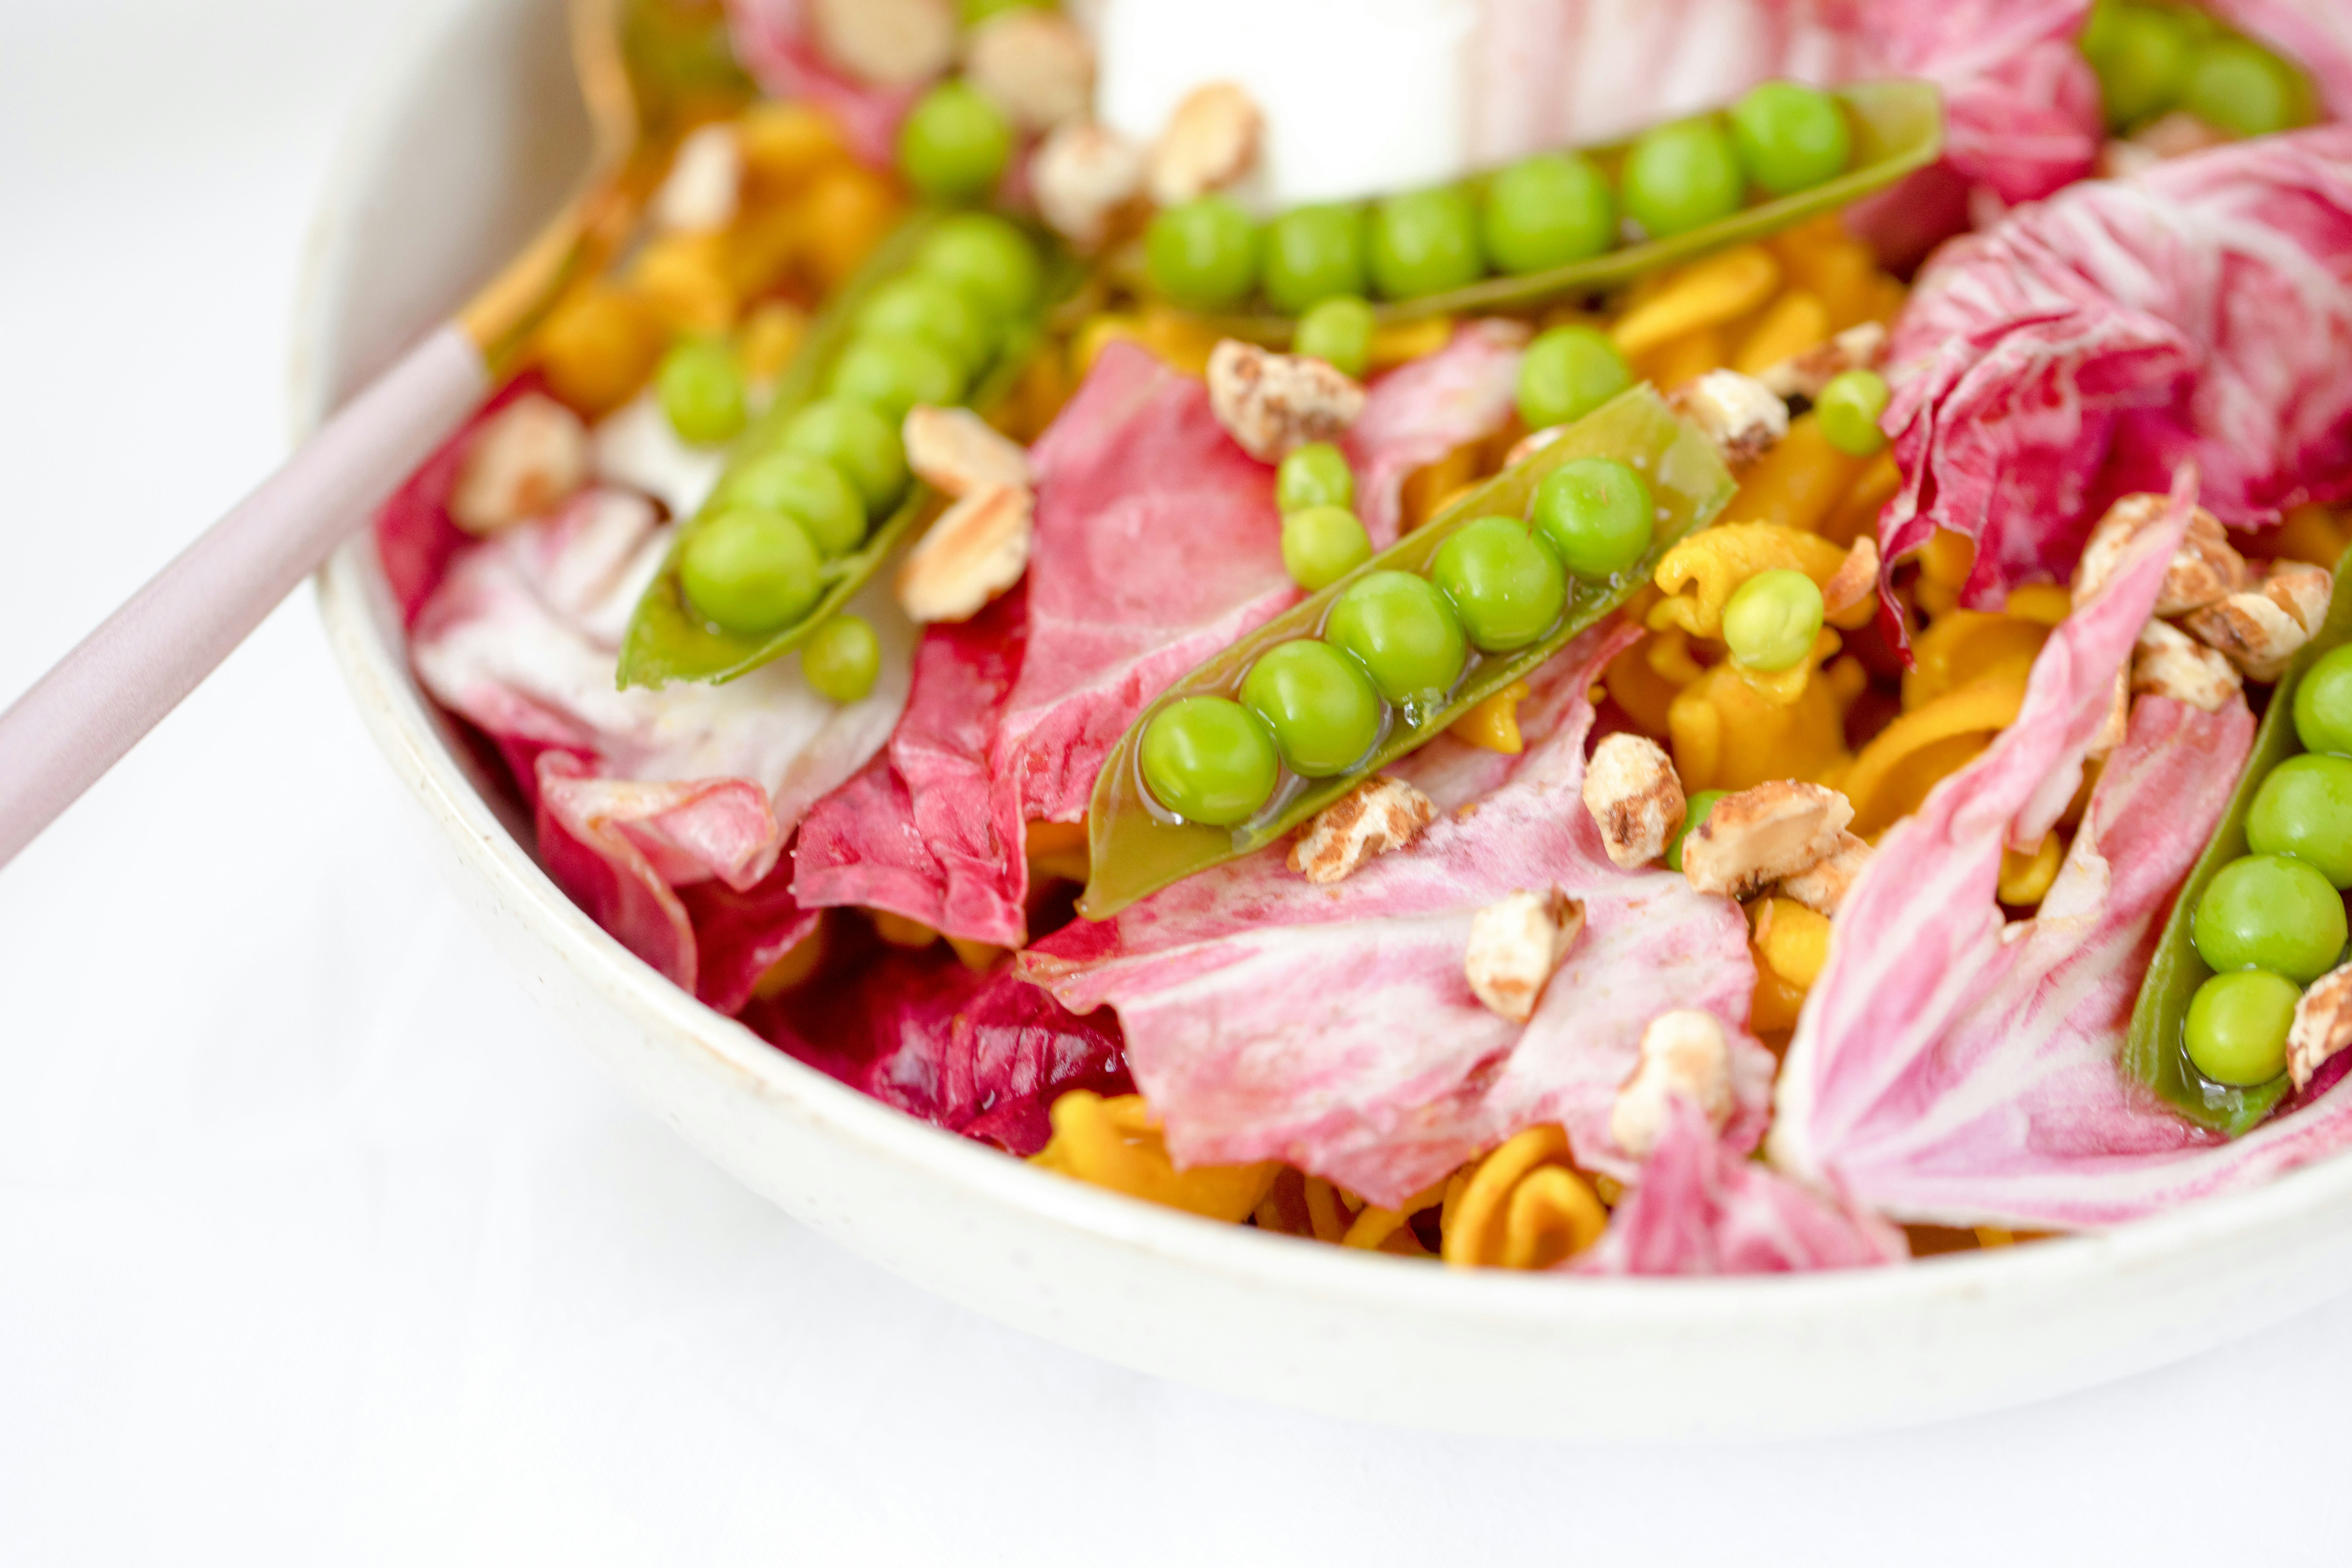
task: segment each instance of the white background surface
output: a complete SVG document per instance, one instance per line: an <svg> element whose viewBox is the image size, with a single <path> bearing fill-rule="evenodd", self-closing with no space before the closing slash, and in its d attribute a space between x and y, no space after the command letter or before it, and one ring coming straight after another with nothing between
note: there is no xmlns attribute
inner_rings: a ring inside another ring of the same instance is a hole
<svg viewBox="0 0 2352 1568"><path fill-rule="evenodd" d="M1697 1451L1510 1444L1363 1428L1205 1395L1076 1358L940 1304L835 1249L733 1185L626 1100L529 1005L412 852L416 827L345 702L305 592L0 882L0 1563L1834 1563L2346 1562L2343 1413L2352 1392L2352 1302L2189 1364L2053 1405L1937 1428L1828 1443ZM0 701L11 697L280 455L289 319L305 229L339 127L404 7L391 0L0 0Z"/></svg>

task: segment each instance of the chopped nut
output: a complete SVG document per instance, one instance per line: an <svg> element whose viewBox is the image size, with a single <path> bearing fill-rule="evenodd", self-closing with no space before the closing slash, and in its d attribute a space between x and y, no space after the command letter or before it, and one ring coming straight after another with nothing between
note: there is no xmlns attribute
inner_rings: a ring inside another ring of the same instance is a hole
<svg viewBox="0 0 2352 1568"><path fill-rule="evenodd" d="M2321 1066L2352 1044L2352 964L2346 964L2317 979L2303 994L2296 1005L2287 1043L2287 1062L2293 1086L2299 1091L2307 1088Z"/></svg>
<svg viewBox="0 0 2352 1568"><path fill-rule="evenodd" d="M1028 563L1033 533L1031 493L1024 487L989 486L972 491L944 511L903 563L897 580L898 597L908 616L919 623L963 622L1019 581Z"/></svg>
<svg viewBox="0 0 2352 1568"><path fill-rule="evenodd" d="M1024 5L996 15L971 33L965 46L965 74L971 84L996 102L1017 126L1031 131L1045 131L1085 115L1092 100L1095 63L1092 47L1085 33L1071 20L1054 11Z"/></svg>
<svg viewBox="0 0 2352 1568"><path fill-rule="evenodd" d="M2221 654L2207 647L2167 622L2153 619L2139 633L2130 673L2130 691L2169 698L2213 713L2221 710L2242 689L2239 673Z"/></svg>
<svg viewBox="0 0 2352 1568"><path fill-rule="evenodd" d="M1704 822L1685 839L1680 857L1690 885L1701 891L1745 899L1774 882L1803 873L1840 849L1854 810L1843 793L1819 785L1782 780L1769 782L1720 799Z"/></svg>
<svg viewBox="0 0 2352 1568"><path fill-rule="evenodd" d="M1729 1040L1720 1021L1707 1011L1679 1008L1658 1016L1647 1026L1641 1043L1639 1065L1620 1088L1610 1118L1610 1134L1629 1155L1643 1159L1653 1150L1664 1130L1671 1100L1679 1095L1693 1100L1718 1132L1728 1121L1733 1107Z"/></svg>
<svg viewBox="0 0 2352 1568"><path fill-rule="evenodd" d="M2219 146L2231 140L2228 134L2189 110L2173 110L2145 126L2126 139L2109 140L2102 148L2097 167L2099 177L2110 179L2132 178L2162 162Z"/></svg>
<svg viewBox="0 0 2352 1568"><path fill-rule="evenodd" d="M1853 884L1867 863L1874 850L1868 842L1849 831L1840 831L1835 847L1828 856L1800 873L1780 879L1777 891L1790 900L1824 916L1834 917Z"/></svg>
<svg viewBox="0 0 2352 1568"><path fill-rule="evenodd" d="M1318 886L1342 880L1370 858L1406 847L1435 818L1435 807L1429 798L1405 781L1376 775L1316 816L1291 847L1287 864Z"/></svg>
<svg viewBox="0 0 2352 1568"><path fill-rule="evenodd" d="M1604 738L1594 750L1582 784L1582 801L1598 826L1610 859L1621 868L1632 869L1659 858L1685 817L1685 795L1670 757L1656 742L1637 734L1622 732Z"/></svg>
<svg viewBox="0 0 2352 1568"><path fill-rule="evenodd" d="M2217 603L2225 596L2246 586L2249 579L2245 562L2229 543L2221 523L2209 510L2195 509L2179 549L2168 569L2154 613L2161 616L2177 616ZM2146 492L2120 498L2095 527L2077 566L2074 592L2078 603L2110 581L2128 549L2140 535L2161 521L2170 504L2167 496Z"/></svg>
<svg viewBox="0 0 2352 1568"><path fill-rule="evenodd" d="M811 0L810 18L818 46L826 58L850 75L869 85L908 88L945 72L954 58L957 20L952 0Z"/></svg>
<svg viewBox="0 0 2352 1568"><path fill-rule="evenodd" d="M1786 401L1799 396L1816 401L1832 379L1849 370L1875 367L1885 360L1889 333L1882 323L1867 321L1838 333L1828 341L1768 368L1758 379L1770 391Z"/></svg>
<svg viewBox="0 0 2352 1568"><path fill-rule="evenodd" d="M1057 127L1043 142L1031 165L1031 184L1041 214L1055 230L1084 248L1099 245L1109 231L1112 216L1140 194L1144 172L1143 152L1115 131L1097 123L1074 121Z"/></svg>
<svg viewBox="0 0 2352 1568"><path fill-rule="evenodd" d="M1032 482L1026 450L987 424L981 416L968 408L919 405L909 410L903 424L903 442L908 467L919 478L952 498L961 499L984 488L1026 489Z"/></svg>
<svg viewBox="0 0 2352 1568"><path fill-rule="evenodd" d="M1866 532L1855 539L1843 563L1822 587L1825 618L1842 625L1841 616L1852 619L1855 612L1874 602L1880 577L1880 556L1875 539Z"/></svg>
<svg viewBox="0 0 2352 1568"><path fill-rule="evenodd" d="M590 449L587 427L569 408L535 392L518 398L484 424L473 438L461 465L449 504L451 518L466 532L484 536L547 512L578 490L588 476Z"/></svg>
<svg viewBox="0 0 2352 1568"><path fill-rule="evenodd" d="M1584 906L1556 887L1546 893L1522 890L1478 911L1473 920L1465 962L1465 977L1474 994L1487 1009L1512 1022L1524 1023L1532 1016L1548 981L1583 929Z"/></svg>
<svg viewBox="0 0 2352 1568"><path fill-rule="evenodd" d="M2264 595L2287 611L2308 635L2316 635L2326 616L2333 593L2332 574L2324 567L2298 561L2281 560L2272 563L2260 585Z"/></svg>
<svg viewBox="0 0 2352 1568"><path fill-rule="evenodd" d="M1218 420L1244 448L1263 461L1276 462L1300 445L1338 439L1361 413L1367 397L1362 386L1319 359L1275 353L1233 339L1220 341L1211 353L1206 374L1212 405Z"/></svg>
<svg viewBox="0 0 2352 1568"><path fill-rule="evenodd" d="M733 125L714 122L698 128L680 142L670 169L650 205L649 216L657 230L677 233L711 233L726 228L738 214L744 167L743 152Z"/></svg>
<svg viewBox="0 0 2352 1568"><path fill-rule="evenodd" d="M2263 682L2275 681L2290 658L2307 642L2325 616L2333 582L2326 570L2302 563L2278 562L2258 588L2232 593L2221 601L2187 616L2182 623L2188 631L2228 658L2247 678Z"/></svg>
<svg viewBox="0 0 2352 1568"><path fill-rule="evenodd" d="M1735 466L1756 458L1785 438L1790 426L1786 403L1761 382L1734 371L1718 369L1702 375L1673 395L1672 402L1714 442L1727 462Z"/></svg>
<svg viewBox="0 0 2352 1568"><path fill-rule="evenodd" d="M1196 89L1179 103L1150 157L1149 189L1153 202L1162 207L1174 206L1236 182L1255 164L1264 121L1260 110L1244 89L1230 82L1213 82Z"/></svg>
<svg viewBox="0 0 2352 1568"><path fill-rule="evenodd" d="M2086 748L2085 757L2092 760L2105 759L2120 744L2127 733L2130 710L2129 670L2122 669L2116 672L2111 689L2110 704L2100 729L2093 737Z"/></svg>

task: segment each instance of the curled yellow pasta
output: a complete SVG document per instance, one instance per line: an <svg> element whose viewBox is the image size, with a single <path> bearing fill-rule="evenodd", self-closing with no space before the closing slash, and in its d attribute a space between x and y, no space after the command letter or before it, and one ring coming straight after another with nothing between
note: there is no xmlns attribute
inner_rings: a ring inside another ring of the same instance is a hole
<svg viewBox="0 0 2352 1568"><path fill-rule="evenodd" d="M1784 704L1765 697L1726 663L1708 669L1677 694L1669 708L1667 727L1675 764L1685 790L1742 790L1775 778L1826 782L1847 762L1840 688L1829 680L1807 680L1794 700Z"/></svg>
<svg viewBox="0 0 2352 1568"><path fill-rule="evenodd" d="M1517 1134L1467 1170L1446 1197L1441 1220L1444 1260L1457 1267L1549 1268L1580 1253L1598 1240L1607 1226L1608 1214L1592 1190L1571 1167L1566 1133L1557 1126L1532 1128Z"/></svg>
<svg viewBox="0 0 2352 1568"><path fill-rule="evenodd" d="M1999 670L1964 684L1895 719L1865 745L1840 785L1855 807L1854 832L1869 838L1917 808L1937 782L1973 760L2000 731L2014 721L2024 699L2026 671Z"/></svg>
<svg viewBox="0 0 2352 1568"><path fill-rule="evenodd" d="M1785 290L1768 306L1739 344L1732 362L1732 368L1756 376L1825 342L1831 335L1828 309L1817 294L1801 288Z"/></svg>
<svg viewBox="0 0 2352 1568"><path fill-rule="evenodd" d="M1758 458L1747 472L1727 514L1743 521L1769 523L1811 534L1822 532L1823 524L1867 469L1868 464L1836 450L1823 435L1818 416L1810 412L1791 421L1788 436ZM1835 541L1841 551L1854 536Z"/></svg>
<svg viewBox="0 0 2352 1568"><path fill-rule="evenodd" d="M1520 754L1525 745L1517 717L1517 705L1530 695L1531 688L1525 680L1517 680L1476 704L1449 727L1449 733L1469 744L1508 755Z"/></svg>
<svg viewBox="0 0 2352 1568"><path fill-rule="evenodd" d="M1179 1171L1171 1163L1154 1119L1140 1095L1107 1099L1087 1090L1073 1090L1059 1096L1049 1110L1054 1133L1045 1149L1033 1158L1035 1164L1087 1183L1212 1218L1238 1223L1260 1205L1281 1167L1274 1162L1239 1166L1205 1166Z"/></svg>
<svg viewBox="0 0 2352 1568"><path fill-rule="evenodd" d="M1678 628L1649 634L1610 662L1603 681L1610 696L1622 707L1643 733L1661 740L1669 733L1669 710L1678 693L1705 672L1690 653L1688 635Z"/></svg>
<svg viewBox="0 0 2352 1568"><path fill-rule="evenodd" d="M1954 610L1938 616L1914 639L1914 667L1902 677L1902 699L1906 710L1915 710L1958 687L1985 676L2008 674L2029 668L2049 636L2048 625L2018 616Z"/></svg>
<svg viewBox="0 0 2352 1568"><path fill-rule="evenodd" d="M2037 906L2055 881L2067 846L2054 831L2046 835L2032 852L2021 854L2014 849L2005 851L1997 886L1998 896L2001 903L2021 907Z"/></svg>
<svg viewBox="0 0 2352 1568"><path fill-rule="evenodd" d="M1662 558L1654 574L1655 584L1666 596L1649 610L1647 623L1654 631L1676 626L1696 637L1720 637L1724 606L1736 590L1751 576L1767 570L1791 569L1803 572L1818 584L1827 583L1845 560L1846 551L1813 534L1774 523L1746 522L1719 525L1696 533L1677 543Z"/></svg>
<svg viewBox="0 0 2352 1568"><path fill-rule="evenodd" d="M1654 290L1633 305L1617 322L1611 334L1621 353L1636 356L1677 338L1728 324L1765 305L1779 287L1782 269L1775 257L1761 246L1748 244L1670 272Z"/></svg>

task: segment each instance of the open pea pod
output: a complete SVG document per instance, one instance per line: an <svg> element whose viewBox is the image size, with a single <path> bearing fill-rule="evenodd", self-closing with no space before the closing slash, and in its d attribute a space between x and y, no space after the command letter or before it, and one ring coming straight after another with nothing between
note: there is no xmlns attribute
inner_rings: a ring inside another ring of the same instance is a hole
<svg viewBox="0 0 2352 1568"><path fill-rule="evenodd" d="M834 297L778 381L770 405L731 448L722 479L700 510L678 529L661 569L636 606L624 640L617 673L621 686L656 686L678 679L720 683L739 678L793 650L862 589L940 497L918 479L892 510L876 522L857 550L823 563L824 591L809 614L794 624L761 636L734 635L710 625L688 601L677 574L682 552L693 531L717 512L730 478L778 450L794 416L821 395L835 361L854 337L859 313L879 287L904 274L944 214L929 210L913 214L882 242L854 278ZM1010 393L1043 339L1045 314L1076 276L1066 254L1040 230L1029 232L1045 260L1045 285L1036 311L1008 324L996 356L977 375L966 404L984 411Z"/></svg>
<svg viewBox="0 0 2352 1568"><path fill-rule="evenodd" d="M1710 522L1729 502L1738 486L1711 443L1645 385L1629 390L1570 428L1556 441L1472 491L1402 542L1258 628L1171 686L1129 728L1103 764L1090 805L1091 878L1077 908L1086 918L1102 920L1147 894L1225 860L1258 850L1281 837L1392 762L1427 743L1474 707L1554 656L1575 637L1617 609L1654 575L1658 561L1682 536ZM1353 771L1311 781L1287 773L1258 816L1232 828L1173 820L1150 798L1140 773L1139 741L1152 716L1172 700L1202 694L1234 698L1255 660L1281 643L1319 636L1333 604L1352 583L1377 570L1425 574L1446 540L1475 519L1494 515L1526 518L1541 480L1570 460L1594 456L1618 458L1648 479L1659 514L1652 546L1633 568L1607 582L1573 579L1560 620L1540 641L1505 655L1472 653L1465 672L1447 700L1415 722L1400 709L1387 735Z"/></svg>
<svg viewBox="0 0 2352 1568"><path fill-rule="evenodd" d="M2226 865L2248 853L2247 821L2255 795L2273 768L2301 751L2291 713L2295 688L2318 658L2352 639L2352 594L2344 591L2345 574L2352 569L2352 550L2335 564L2336 590L2325 622L2274 687L2245 768L2212 838L2180 888L2137 998L2122 1060L2125 1068L2193 1121L2232 1138L2253 1128L2274 1109L2291 1087L2284 1075L2265 1084L2243 1088L2215 1084L2202 1078L2187 1055L2185 1027L2189 1004L2198 988L2211 975L2192 941L2192 912L2211 880Z"/></svg>
<svg viewBox="0 0 2352 1568"><path fill-rule="evenodd" d="M1626 246L1554 268L1520 275L1497 275L1458 289L1374 307L1377 326L1399 325L1437 315L1528 311L1566 299L1598 293L1708 253L1760 239L1820 214L1847 205L1935 162L1942 153L1944 128L1941 92L1931 81L1893 79L1854 83L1832 90L1847 108L1853 135L1853 159L1847 172L1809 189L1759 203L1724 219L1671 237ZM1276 347L1290 343L1297 318L1265 310L1202 315L1205 325L1219 333ZM1582 150L1614 183L1632 141Z"/></svg>

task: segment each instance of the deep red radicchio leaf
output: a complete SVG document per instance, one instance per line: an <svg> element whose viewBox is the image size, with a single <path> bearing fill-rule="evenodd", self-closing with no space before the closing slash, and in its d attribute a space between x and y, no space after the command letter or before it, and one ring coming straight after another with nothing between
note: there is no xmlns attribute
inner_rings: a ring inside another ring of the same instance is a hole
<svg viewBox="0 0 2352 1568"><path fill-rule="evenodd" d="M2193 460L2203 473L2203 502L2233 527L2263 526L2294 504L2352 494L2352 125L2254 140L2163 163L2132 181L2085 183L1944 250L1923 276L1896 327L1892 351L1896 394L1886 419L1906 484L1881 519L1882 555L1890 563L1946 527L1978 542L1964 604L1995 609L2019 584L2066 580L2098 513L2116 494L2168 488L2178 465Z"/></svg>
<svg viewBox="0 0 2352 1568"><path fill-rule="evenodd" d="M474 541L452 521L447 509L467 452L478 430L506 405L527 394L544 391L543 377L530 371L504 385L404 482L377 513L374 531L383 571L404 626L413 626L428 598L439 587L452 562Z"/></svg>
<svg viewBox="0 0 2352 1568"><path fill-rule="evenodd" d="M894 163L898 126L921 91L921 84L889 89L858 82L828 62L818 46L807 0L725 0L736 58L771 98L812 103L832 116L856 156L871 166L886 169Z"/></svg>
<svg viewBox="0 0 2352 1568"><path fill-rule="evenodd" d="M1117 1023L1108 1013L1072 1016L1038 987L1005 971L974 975L938 943L919 954L886 951L830 972L824 983L750 1005L743 1021L790 1054L873 1097L940 1128L994 1143L1024 1158L1042 1150L1050 1136L1049 1107L1060 1094L1081 1088L1109 1095L1130 1093Z"/></svg>
<svg viewBox="0 0 2352 1568"><path fill-rule="evenodd" d="M1649 1020L1672 1007L1705 1007L1734 1036L1736 1111L1725 1139L1736 1152L1753 1148L1761 1134L1773 1059L1744 1029L1756 979L1738 906L1662 870L1623 872L1609 861L1580 796L1591 680L1639 631L1612 623L1587 633L1538 672L1520 714L1528 749L1511 758L1443 738L1390 770L1424 790L1445 814L1410 847L1371 860L1338 885L1315 888L1286 866L1282 846L1198 874L1101 923L1066 927L1024 953L1021 964L1074 1010L1110 1005L1119 1015L1137 1082L1163 1120L1170 1149L1185 1164L1281 1159L1391 1205L1526 1126L1560 1122L1583 1166L1630 1180L1639 1168L1609 1134L1608 1117ZM1524 1028L1485 1009L1463 973L1470 924L1477 910L1519 889L1557 886L1584 901L1588 923Z"/></svg>
<svg viewBox="0 0 2352 1568"><path fill-rule="evenodd" d="M2181 486L2171 518L2104 590L2060 624L2036 661L2020 717L1977 761L1939 785L1918 813L1890 830L1840 910L1826 964L1805 1005L1781 1073L1770 1152L1777 1166L1849 1200L1909 1222L2068 1229L2119 1224L2203 1195L2242 1188L2352 1143L2352 1093L2340 1085L2226 1144L2163 1107L2117 1066L2138 987L2175 891L2220 817L2251 747L2253 721L2242 701L2211 714L2154 695L2137 700L2126 740L2106 761L2061 874L2032 919L2005 924L1995 896L2003 847L2033 844L2062 814L2184 524L2192 489Z"/></svg>

